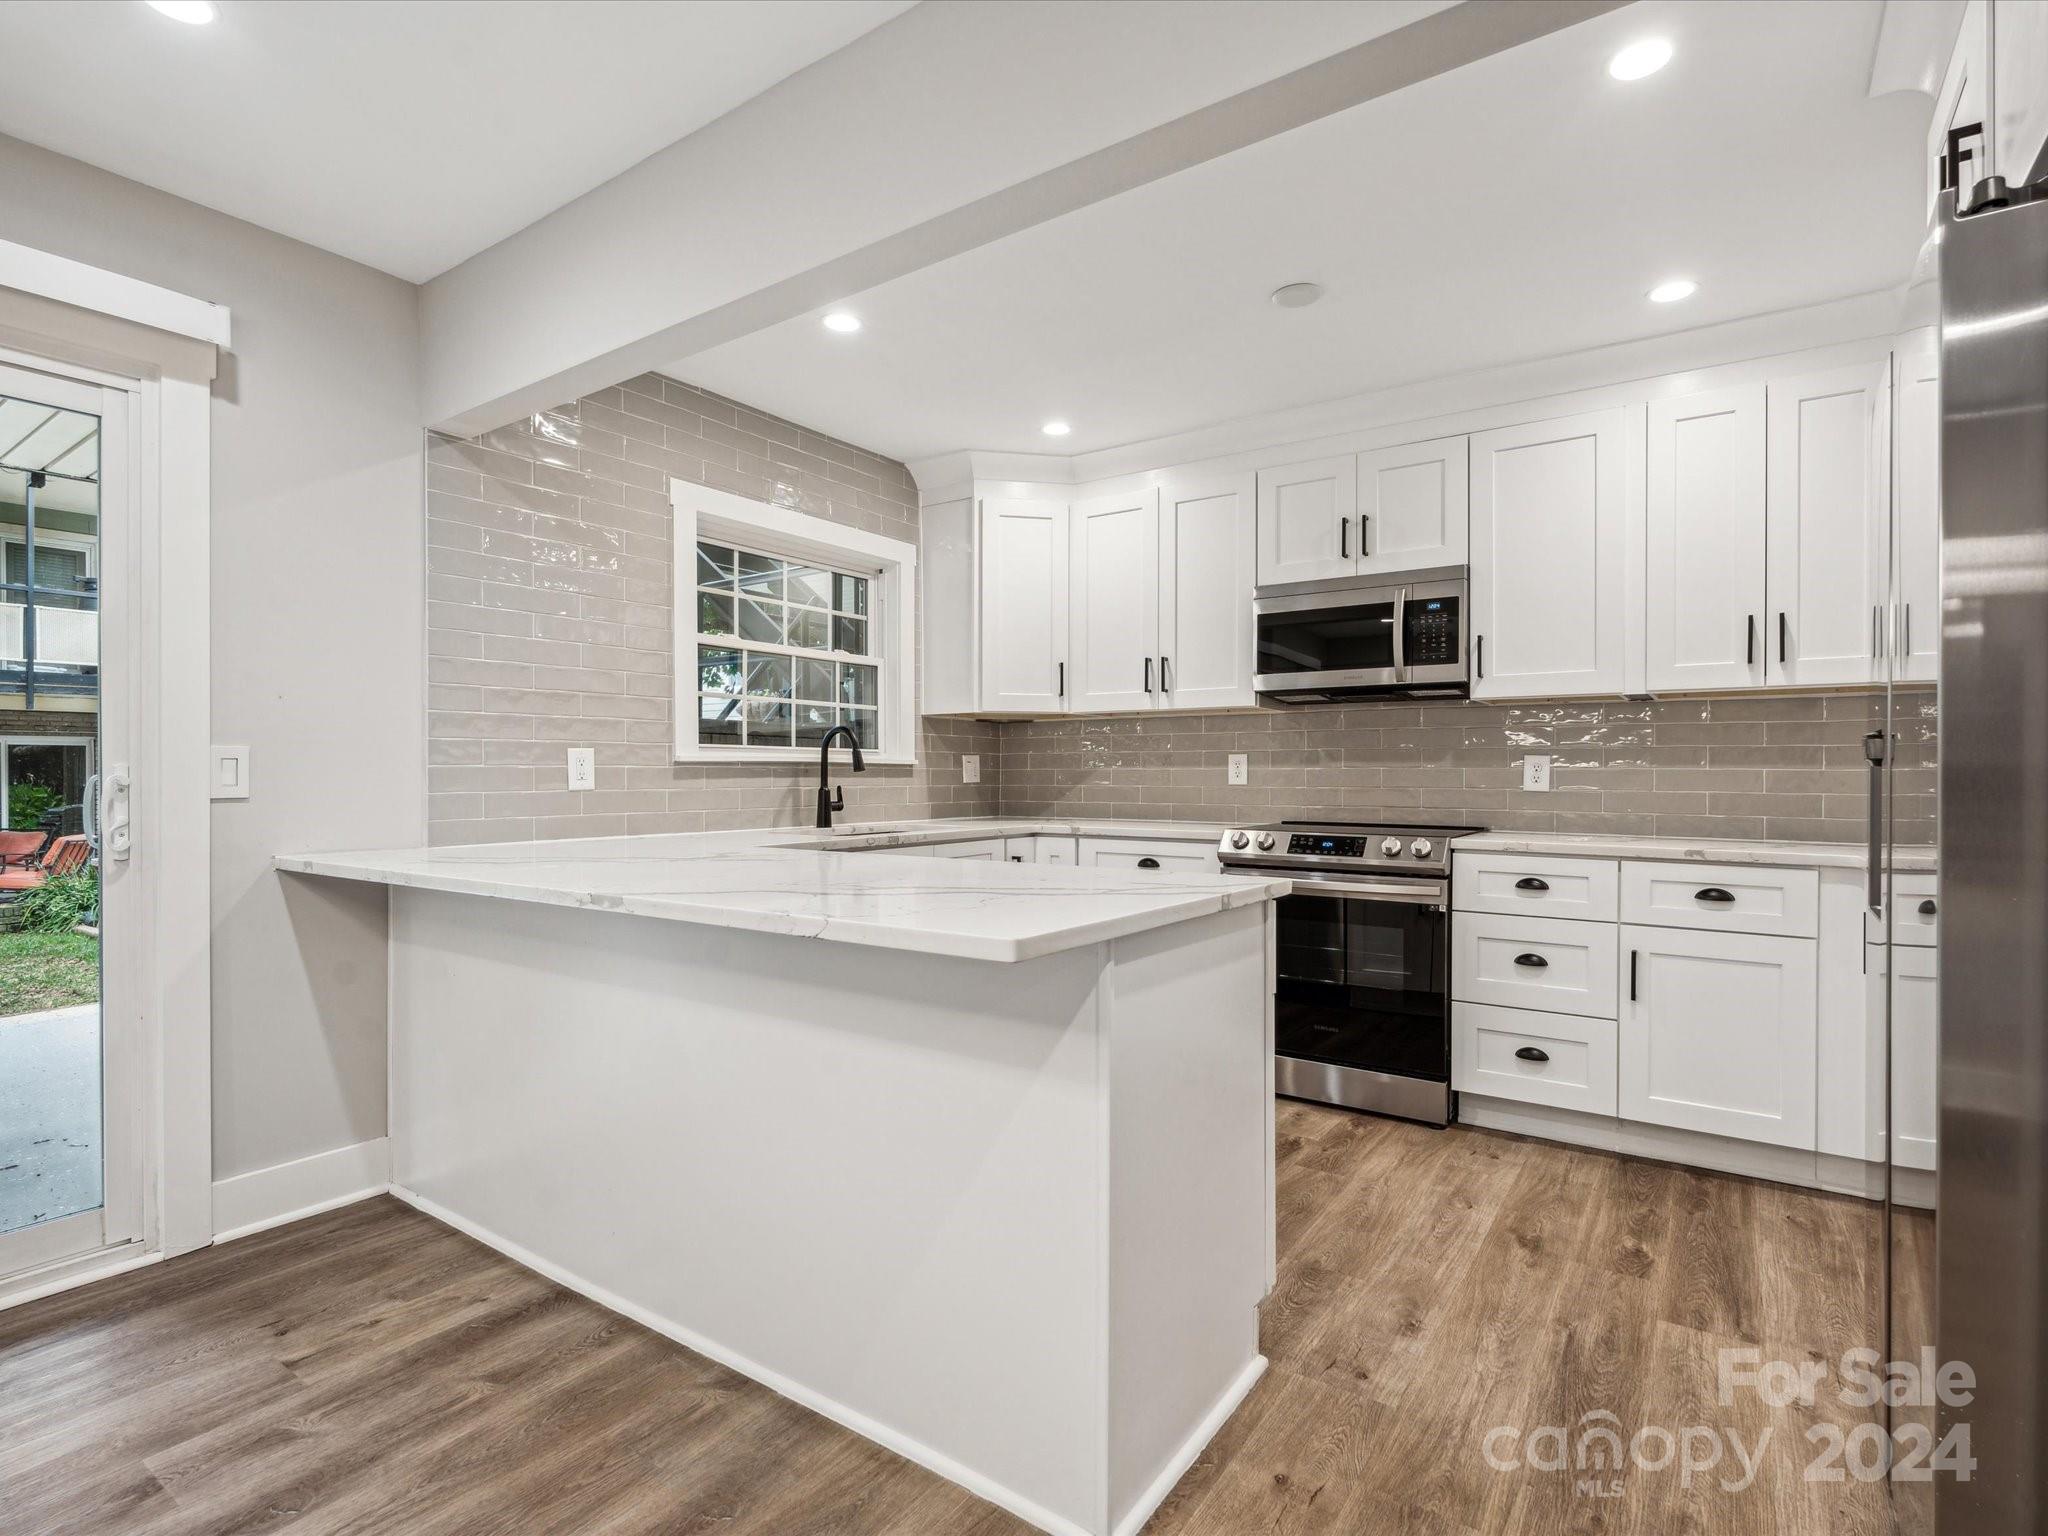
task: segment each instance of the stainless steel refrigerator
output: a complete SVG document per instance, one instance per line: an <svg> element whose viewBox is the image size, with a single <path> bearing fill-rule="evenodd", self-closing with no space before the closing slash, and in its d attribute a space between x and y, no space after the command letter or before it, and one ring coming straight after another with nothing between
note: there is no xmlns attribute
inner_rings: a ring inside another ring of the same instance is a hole
<svg viewBox="0 0 2048 1536"><path fill-rule="evenodd" d="M1939 1113L1936 1346L1942 1359L1967 1363L1977 1378L1973 1401L1939 1409L1940 1429L1967 1422L1977 1467L1970 1480L1940 1479L1934 1508L1940 1536L2014 1536L2048 1531L2048 181L2013 193L2010 204L1958 217L1944 209L1940 253L1943 531Z"/></svg>

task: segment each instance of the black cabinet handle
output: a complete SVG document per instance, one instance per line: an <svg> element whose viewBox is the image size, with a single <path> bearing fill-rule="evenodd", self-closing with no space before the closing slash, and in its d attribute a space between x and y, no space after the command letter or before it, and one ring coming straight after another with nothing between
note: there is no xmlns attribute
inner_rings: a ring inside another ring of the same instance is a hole
<svg viewBox="0 0 2048 1536"><path fill-rule="evenodd" d="M1514 957L1514 963L1519 966L1534 968L1547 968L1549 962L1543 956L1532 953L1525 953Z"/></svg>
<svg viewBox="0 0 2048 1536"><path fill-rule="evenodd" d="M1633 1002L1638 999L1637 972L1638 951L1632 949L1630 953L1629 966L1629 1000Z"/></svg>
<svg viewBox="0 0 2048 1536"><path fill-rule="evenodd" d="M1359 520L1360 528L1360 549L1359 554L1361 559L1369 557L1369 527L1370 519L1369 515L1361 515Z"/></svg>
<svg viewBox="0 0 2048 1536"><path fill-rule="evenodd" d="M1057 697L1064 699L1065 695L1064 676L1064 661L1057 663L1058 670Z"/></svg>
<svg viewBox="0 0 2048 1536"><path fill-rule="evenodd" d="M1727 890L1716 887L1708 887L1695 892L1696 900L1718 904L1732 904L1736 898Z"/></svg>
<svg viewBox="0 0 2048 1536"><path fill-rule="evenodd" d="M1159 658L1160 680L1160 692L1171 692L1169 664L1169 658L1163 653Z"/></svg>
<svg viewBox="0 0 2048 1536"><path fill-rule="evenodd" d="M1749 614L1747 618L1746 665L1752 666L1756 663L1757 618L1756 614Z"/></svg>
<svg viewBox="0 0 2048 1536"><path fill-rule="evenodd" d="M1780 610L1778 617L1778 636L1781 666L1786 663L1788 651L1788 617L1786 611Z"/></svg>
<svg viewBox="0 0 2048 1536"><path fill-rule="evenodd" d="M1153 692L1152 677L1152 658L1148 655L1144 660L1144 691L1149 694Z"/></svg>
<svg viewBox="0 0 2048 1536"><path fill-rule="evenodd" d="M1919 914L1925 916L1934 916L1937 912L1937 905L1935 900L1930 898L1920 901L1917 909Z"/></svg>
<svg viewBox="0 0 2048 1536"><path fill-rule="evenodd" d="M1138 860L1137 867L1141 869L1157 869L1161 867L1157 858L1148 856Z"/></svg>
<svg viewBox="0 0 2048 1536"><path fill-rule="evenodd" d="M1484 638L1483 634L1474 637L1474 650L1476 675L1479 680L1483 680L1485 675L1484 666Z"/></svg>
<svg viewBox="0 0 2048 1536"><path fill-rule="evenodd" d="M1350 522L1350 517L1342 517L1340 521L1340 558L1349 558L1348 537Z"/></svg>
<svg viewBox="0 0 2048 1536"><path fill-rule="evenodd" d="M1515 1054L1518 1059L1533 1062L1546 1062L1550 1059L1548 1053L1534 1046L1527 1046L1517 1049Z"/></svg>
<svg viewBox="0 0 2048 1536"><path fill-rule="evenodd" d="M1536 877L1530 876L1517 880L1515 888L1520 890L1537 891L1546 891L1550 889L1546 881Z"/></svg>

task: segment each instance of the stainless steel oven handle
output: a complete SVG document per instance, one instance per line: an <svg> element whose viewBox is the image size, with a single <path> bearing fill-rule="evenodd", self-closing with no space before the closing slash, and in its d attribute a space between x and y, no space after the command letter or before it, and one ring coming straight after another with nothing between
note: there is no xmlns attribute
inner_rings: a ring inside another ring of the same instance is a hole
<svg viewBox="0 0 2048 1536"><path fill-rule="evenodd" d="M1293 877L1292 892L1296 894L1323 895L1347 899L1389 901L1433 907L1442 910L1447 903L1448 887L1446 882L1430 881L1370 882ZM1285 876L1284 869L1265 872Z"/></svg>

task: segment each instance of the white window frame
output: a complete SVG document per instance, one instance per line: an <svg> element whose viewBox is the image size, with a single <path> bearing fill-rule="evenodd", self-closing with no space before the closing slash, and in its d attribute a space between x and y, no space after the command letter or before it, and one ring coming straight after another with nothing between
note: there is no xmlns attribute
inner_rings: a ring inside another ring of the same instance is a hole
<svg viewBox="0 0 2048 1536"><path fill-rule="evenodd" d="M700 764L723 762L814 762L816 746L780 747L710 744L698 740L696 543L701 539L813 563L866 578L870 581L869 628L878 688L877 746L862 756L878 764L911 765L916 762L915 636L916 545L692 482L672 478L670 490L674 521L673 689L675 761Z"/></svg>

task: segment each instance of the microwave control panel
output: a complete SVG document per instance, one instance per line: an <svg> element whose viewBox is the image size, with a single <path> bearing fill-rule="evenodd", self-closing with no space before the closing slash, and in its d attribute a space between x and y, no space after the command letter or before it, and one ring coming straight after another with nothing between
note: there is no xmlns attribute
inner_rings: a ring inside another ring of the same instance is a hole
<svg viewBox="0 0 2048 1536"><path fill-rule="evenodd" d="M1456 597L1411 600L1405 609L1404 662L1410 667L1456 664L1460 658L1459 605Z"/></svg>

